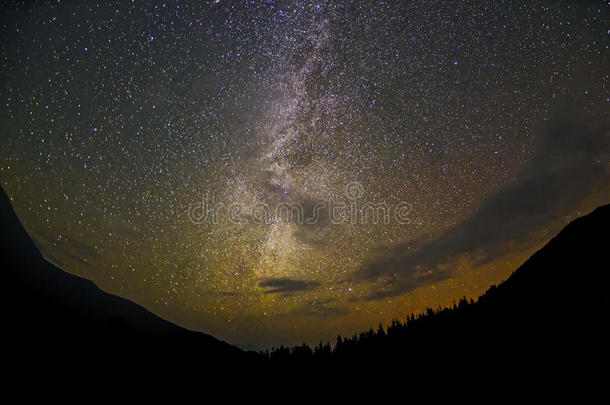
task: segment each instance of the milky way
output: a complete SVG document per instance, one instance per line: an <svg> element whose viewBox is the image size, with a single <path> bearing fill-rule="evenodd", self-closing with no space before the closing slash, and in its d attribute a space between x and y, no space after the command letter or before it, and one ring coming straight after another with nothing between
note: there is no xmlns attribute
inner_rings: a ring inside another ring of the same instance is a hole
<svg viewBox="0 0 610 405"><path fill-rule="evenodd" d="M47 259L113 293L132 299L168 320L249 347L317 341L359 331L424 308L449 304L463 296L474 297L503 279L572 217L610 200L608 131L610 58L608 54L610 9L604 1L521 1L285 2L223 1L88 1L10 2L1 6L1 113L0 177L21 219Z"/></svg>

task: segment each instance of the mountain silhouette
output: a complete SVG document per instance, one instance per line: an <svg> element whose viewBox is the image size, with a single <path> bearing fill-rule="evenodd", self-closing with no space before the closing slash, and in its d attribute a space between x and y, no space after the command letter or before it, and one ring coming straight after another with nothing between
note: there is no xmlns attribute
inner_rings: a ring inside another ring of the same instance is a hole
<svg viewBox="0 0 610 405"><path fill-rule="evenodd" d="M321 369L348 382L352 391L364 392L370 384L380 387L405 386L405 397L422 399L468 397L521 400L571 397L576 399L595 398L610 381L607 365L610 358L610 264L610 205L605 205L567 225L560 233L516 270L507 280L497 286L493 286L476 301L463 298L451 307L408 316L404 321L394 321L389 327L366 331L351 337L339 337L334 347L322 342L313 349L305 345L292 348L281 347L262 353L272 367L310 373Z"/></svg>
<svg viewBox="0 0 610 405"><path fill-rule="evenodd" d="M5 361L13 360L21 364L28 361L40 364L56 361L110 362L126 356L137 360L159 365L187 359L195 359L207 364L211 363L239 361L246 357L246 353L235 347L207 335L182 328L160 318L135 303L100 290L93 282L65 272L45 260L17 217L4 190L0 189L0 264L2 283L2 316L3 338L6 350Z"/></svg>

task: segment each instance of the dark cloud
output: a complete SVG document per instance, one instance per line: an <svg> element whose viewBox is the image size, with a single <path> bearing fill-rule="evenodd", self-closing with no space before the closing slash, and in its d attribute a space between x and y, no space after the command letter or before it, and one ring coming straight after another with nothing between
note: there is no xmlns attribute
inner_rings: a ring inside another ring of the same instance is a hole
<svg viewBox="0 0 610 405"><path fill-rule="evenodd" d="M61 238L53 238L49 235L40 233L36 233L36 237L33 238L35 244L45 259L60 268L65 269L66 261L76 263L79 267L91 265L91 261L98 259L100 255L95 248L69 236L63 234Z"/></svg>
<svg viewBox="0 0 610 405"><path fill-rule="evenodd" d="M486 261L502 253L501 249L509 242L524 238L530 233L575 210L596 185L608 181L608 160L610 156L610 139L607 125L594 128L581 116L577 117L573 112L563 111L557 118L549 122L535 154L523 171L520 177L483 202L473 214L459 225L431 241L406 244L387 249L383 256L362 268L358 274L359 279L387 281L386 287L371 295L368 299L375 299L402 294L423 285L434 283L447 278L450 273L446 265L458 256L480 248L478 260Z"/></svg>
<svg viewBox="0 0 610 405"><path fill-rule="evenodd" d="M267 170L260 173L259 178L259 188L264 190L263 200L270 210L270 214L276 219L280 219L284 222L289 222L296 225L293 236L301 243L317 247L324 246L329 233L330 217L328 202L318 199L293 187L279 185L288 183L282 177L272 171Z"/></svg>
<svg viewBox="0 0 610 405"><path fill-rule="evenodd" d="M298 202L303 210L303 221L298 223L293 235L297 240L303 243L319 247L324 246L327 238L330 223L330 215L328 207L321 202L302 195Z"/></svg>
<svg viewBox="0 0 610 405"><path fill-rule="evenodd" d="M318 287L319 283L314 281L298 280L287 278L276 278L272 279L268 279L259 283L259 287L265 288L264 294L281 294L285 296L291 295L295 293L311 290Z"/></svg>

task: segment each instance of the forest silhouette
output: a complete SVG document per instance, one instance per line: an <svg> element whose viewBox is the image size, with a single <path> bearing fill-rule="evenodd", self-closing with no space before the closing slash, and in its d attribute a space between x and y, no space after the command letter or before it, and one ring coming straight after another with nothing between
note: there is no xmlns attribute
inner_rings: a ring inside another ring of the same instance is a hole
<svg viewBox="0 0 610 405"><path fill-rule="evenodd" d="M504 393L504 397L517 399L558 397L565 398L569 393L582 400L608 381L610 302L610 268L607 257L610 239L610 204L572 222L521 266L504 282L490 288L477 300L462 298L451 307L434 310L429 308L425 313L408 315L404 319L348 337L339 336L335 342L321 342L315 346L280 347L261 352L262 357L273 367L292 368L300 371L325 369L348 374L351 381L364 377L362 371L367 370L365 381L398 379L413 386L408 392L434 392L451 397L464 390L485 394Z"/></svg>

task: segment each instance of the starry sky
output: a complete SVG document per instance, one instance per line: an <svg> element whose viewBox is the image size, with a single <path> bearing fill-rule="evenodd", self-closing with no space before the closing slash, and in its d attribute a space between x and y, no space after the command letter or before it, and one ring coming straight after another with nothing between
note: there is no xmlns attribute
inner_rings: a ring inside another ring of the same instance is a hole
<svg viewBox="0 0 610 405"><path fill-rule="evenodd" d="M248 348L335 339L431 307L448 305L463 296L475 297L505 278L570 220L610 200L609 80L610 6L605 1L226 1L61 1L7 1L0 6L0 123L0 179L24 225L47 259L65 270L94 281L102 289L133 300L170 321ZM277 208L300 208L301 217Z"/></svg>

